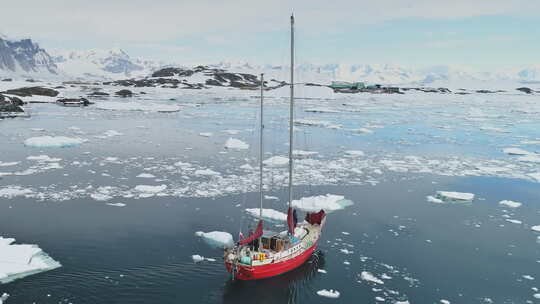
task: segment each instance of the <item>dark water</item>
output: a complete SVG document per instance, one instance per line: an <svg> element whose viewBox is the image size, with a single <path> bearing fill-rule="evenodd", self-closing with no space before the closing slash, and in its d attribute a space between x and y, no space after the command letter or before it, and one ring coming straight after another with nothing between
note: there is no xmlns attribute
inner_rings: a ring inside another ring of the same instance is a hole
<svg viewBox="0 0 540 304"><path fill-rule="evenodd" d="M331 193L342 194L354 201L354 205L330 215L318 252L301 268L276 278L253 282L232 281L222 264L221 251L210 247L194 235L194 231L238 231L242 212L234 203L257 198L255 194L231 196L214 199L192 199L154 198L135 200L125 199L126 208L111 207L91 200L78 200L59 203L34 201L20 198L0 201L0 230L4 236L14 235L20 243L38 243L43 250L62 263L61 268L22 279L0 286L0 291L12 294L7 303L372 303L378 295L388 303L408 299L410 303L438 303L441 298L456 303L487 303L489 298L495 303L524 303L528 300L534 301L532 287L540 287L540 245L526 223L540 223L540 192L537 184L507 179L483 178L448 178L408 175L407 179L396 176L390 181L375 186L317 187L298 189L298 195ZM425 196L442 189L476 193L478 198L472 205L451 204L439 205L426 202ZM523 220L524 226L505 222L503 209L497 204L501 196L529 202L513 212L512 218ZM384 273L392 277L379 286L359 279L361 271L368 271L379 277ZM337 289L342 296L338 300L319 297L316 290ZM216 262L192 263L191 254L217 258ZM284 208L282 201L268 203L275 209ZM347 255L340 252L343 247L355 252ZM522 275L532 275L536 280L524 280ZM285 192L272 193L284 199ZM327 273L318 273L317 268L325 269ZM346 259L351 265L342 264Z"/></svg>

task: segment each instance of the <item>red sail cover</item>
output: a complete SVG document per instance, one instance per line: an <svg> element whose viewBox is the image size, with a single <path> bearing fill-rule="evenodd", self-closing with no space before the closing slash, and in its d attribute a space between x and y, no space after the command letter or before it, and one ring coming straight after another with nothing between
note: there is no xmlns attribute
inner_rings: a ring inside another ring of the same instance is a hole
<svg viewBox="0 0 540 304"><path fill-rule="evenodd" d="M259 220L256 230L248 236L249 237L243 239L238 242L238 245L244 245L249 243L262 236L263 232L263 224L261 220Z"/></svg>
<svg viewBox="0 0 540 304"><path fill-rule="evenodd" d="M288 209L287 217L288 231L290 234L294 234L294 230L296 226L296 224L294 220L293 211L293 210L290 206Z"/></svg>
<svg viewBox="0 0 540 304"><path fill-rule="evenodd" d="M306 221L311 224L318 224L320 225L322 221L325 216L325 214L324 210L321 209L319 212L315 213L307 213L306 216Z"/></svg>

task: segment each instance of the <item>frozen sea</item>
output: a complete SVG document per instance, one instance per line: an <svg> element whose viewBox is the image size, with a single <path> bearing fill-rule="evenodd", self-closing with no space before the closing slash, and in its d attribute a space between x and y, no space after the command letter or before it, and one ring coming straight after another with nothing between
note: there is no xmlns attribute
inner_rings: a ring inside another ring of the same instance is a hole
<svg viewBox="0 0 540 304"><path fill-rule="evenodd" d="M66 108L51 104L31 104L32 118L0 120L0 236L16 238L18 243L37 244L63 267L0 285L0 292L10 293L9 303L407 303L539 303L540 275L540 233L532 229L540 223L540 97L511 91L501 93L464 95L411 92L401 95L334 95L306 89L296 106L296 183L295 198L328 194L343 195L355 204L330 214L318 251L303 267L282 276L257 282L232 281L222 263L222 251L208 245L194 232L225 231L237 237L239 229L255 222L243 209L257 207L257 159L258 105L257 92L221 89L201 90L143 89L147 94L127 99L111 97L86 108ZM265 182L266 195L278 197L265 200L265 208L286 211L287 166L271 157L287 155L287 90L270 92L265 110ZM439 191L475 193L474 201L432 203L426 199ZM324 289L340 291L339 299L321 297L316 292ZM62 94L76 97L83 92L78 88L68 88ZM194 263L191 256L196 254L216 260ZM284 229L282 222L267 222L269 229ZM500 202L508 199L522 204L513 208ZM225 147L231 138L243 144ZM118 87L105 87L105 91L117 91Z"/></svg>

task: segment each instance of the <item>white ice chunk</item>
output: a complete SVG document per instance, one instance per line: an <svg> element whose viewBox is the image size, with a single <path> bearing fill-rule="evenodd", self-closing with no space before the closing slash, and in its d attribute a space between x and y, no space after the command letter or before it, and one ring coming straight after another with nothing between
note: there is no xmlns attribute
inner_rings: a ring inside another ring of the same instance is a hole
<svg viewBox="0 0 540 304"><path fill-rule="evenodd" d="M135 190L139 192L151 194L155 194L163 191L167 189L167 185L152 186L150 185L137 185L135 188Z"/></svg>
<svg viewBox="0 0 540 304"><path fill-rule="evenodd" d="M200 262L204 261L205 258L203 256L199 255L192 255L192 258L193 262L197 263Z"/></svg>
<svg viewBox="0 0 540 304"><path fill-rule="evenodd" d="M62 265L51 258L36 245L22 244L11 244L16 240L12 238L6 238L0 237L0 283L6 283L22 277L54 269L59 267Z"/></svg>
<svg viewBox="0 0 540 304"><path fill-rule="evenodd" d="M3 293L0 297L0 304L6 303L4 302L9 298L9 294L5 293Z"/></svg>
<svg viewBox="0 0 540 304"><path fill-rule="evenodd" d="M362 271L360 276L362 280L368 281L371 282L378 284L384 284L384 282L380 279L375 276L371 273L366 271Z"/></svg>
<svg viewBox="0 0 540 304"><path fill-rule="evenodd" d="M454 192L446 191L437 191L437 198L444 201L470 201L474 200L475 195L471 193Z"/></svg>
<svg viewBox="0 0 540 304"><path fill-rule="evenodd" d="M287 219L287 214L278 211L273 209L266 209L262 208L262 217L270 220L281 221L286 221ZM255 217L259 217L260 209L256 208L247 208L249 209L245 209L248 214Z"/></svg>
<svg viewBox="0 0 540 304"><path fill-rule="evenodd" d="M14 166L20 163L18 162L4 162L0 161L0 167Z"/></svg>
<svg viewBox="0 0 540 304"><path fill-rule="evenodd" d="M68 147L77 146L85 142L87 140L80 138L73 138L61 136L54 137L52 136L42 136L38 137L33 137L25 140L24 145L31 147L43 148L56 147Z"/></svg>
<svg viewBox="0 0 540 304"><path fill-rule="evenodd" d="M60 158L52 158L47 155L39 155L37 156L29 156L28 155L27 160L31 160L41 162L57 162L63 160Z"/></svg>
<svg viewBox="0 0 540 304"><path fill-rule="evenodd" d="M344 196L330 194L322 195L302 198L299 200L292 200L292 206L301 210L309 212L317 212L322 209L326 212L330 212L343 209L348 206L352 205L353 202L344 198Z"/></svg>
<svg viewBox="0 0 540 304"><path fill-rule="evenodd" d="M373 133L373 131L369 129L365 128L358 128L360 129L356 129L350 130L354 133L363 134L369 134Z"/></svg>
<svg viewBox="0 0 540 304"><path fill-rule="evenodd" d="M326 274L328 272L326 270L322 269L321 269L316 270L320 273L322 273Z"/></svg>
<svg viewBox="0 0 540 304"><path fill-rule="evenodd" d="M233 138L229 138L226 142L224 146L225 146L225 148L229 149L244 150L249 148L249 144L246 143L238 139Z"/></svg>
<svg viewBox="0 0 540 304"><path fill-rule="evenodd" d="M450 304L451 302L450 301L445 299L441 299L440 302L442 304Z"/></svg>
<svg viewBox="0 0 540 304"><path fill-rule="evenodd" d="M363 151L357 150L347 150L349 151L345 151L345 154L349 155L347 156L356 157L360 157L365 155Z"/></svg>
<svg viewBox="0 0 540 304"><path fill-rule="evenodd" d="M303 157L307 156L314 155L318 154L318 152L312 151L294 150L293 151L293 155L299 157Z"/></svg>
<svg viewBox="0 0 540 304"><path fill-rule="evenodd" d="M206 233L201 231L197 231L194 235L201 237L206 242L210 245L216 247L232 247L234 243L233 238L231 234L227 232L217 231L208 232Z"/></svg>
<svg viewBox="0 0 540 304"><path fill-rule="evenodd" d="M205 137L209 137L213 136L213 133L209 132L203 132L199 133L200 136Z"/></svg>
<svg viewBox="0 0 540 304"><path fill-rule="evenodd" d="M433 196L427 196L426 198L428 202L440 204L444 203L444 201Z"/></svg>
<svg viewBox="0 0 540 304"><path fill-rule="evenodd" d="M138 175L135 177L142 178L154 178L156 177L152 174L146 173L142 173Z"/></svg>
<svg viewBox="0 0 540 304"><path fill-rule="evenodd" d="M530 228L534 231L540 232L540 225L536 225L538 226L533 226Z"/></svg>
<svg viewBox="0 0 540 304"><path fill-rule="evenodd" d="M106 203L107 205L117 207L124 207L127 205L123 203Z"/></svg>
<svg viewBox="0 0 540 304"><path fill-rule="evenodd" d="M271 167L285 166L286 165L289 163L289 159L287 157L279 156L273 156L263 161L263 165L264 164Z"/></svg>
<svg viewBox="0 0 540 304"><path fill-rule="evenodd" d="M512 208L517 208L521 206L523 204L519 202L515 202L510 200L503 200L498 203L501 205L503 205Z"/></svg>
<svg viewBox="0 0 540 304"><path fill-rule="evenodd" d="M317 291L317 293L320 296L330 298L339 298L340 294L337 290L335 291L332 289L329 290L324 289Z"/></svg>
<svg viewBox="0 0 540 304"><path fill-rule="evenodd" d="M513 219L506 219L506 221L511 223L518 224L522 224L522 221Z"/></svg>

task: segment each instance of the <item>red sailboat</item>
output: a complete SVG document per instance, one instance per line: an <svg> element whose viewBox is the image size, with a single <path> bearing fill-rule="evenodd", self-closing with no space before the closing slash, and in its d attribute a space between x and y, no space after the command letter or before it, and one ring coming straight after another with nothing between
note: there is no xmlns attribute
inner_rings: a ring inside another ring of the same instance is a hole
<svg viewBox="0 0 540 304"><path fill-rule="evenodd" d="M235 279L246 280L252 280L273 277L291 271L306 262L316 249L326 220L326 215L323 209L316 213L307 213L304 222L298 223L296 212L291 205L293 197L293 132L294 126L293 122L294 106L294 16L291 16L291 65L290 88L289 155L289 205L287 215L287 230L282 232L265 231L263 228L262 207L264 197L262 183L263 165L262 161L263 151L263 98L264 82L263 77L261 73L261 91L260 164L260 208L259 221L256 229L246 237L241 239L234 247L225 249L224 258L226 267Z"/></svg>

